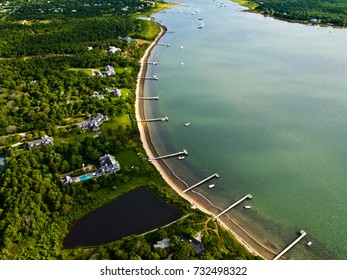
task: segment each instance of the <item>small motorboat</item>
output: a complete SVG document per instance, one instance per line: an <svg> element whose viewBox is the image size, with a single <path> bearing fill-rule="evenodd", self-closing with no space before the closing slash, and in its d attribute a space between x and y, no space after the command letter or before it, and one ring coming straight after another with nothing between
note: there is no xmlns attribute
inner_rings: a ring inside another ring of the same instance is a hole
<svg viewBox="0 0 347 280"><path fill-rule="evenodd" d="M312 245L312 241L310 241L305 245L310 246Z"/></svg>
<svg viewBox="0 0 347 280"><path fill-rule="evenodd" d="M179 156L178 159L180 160L182 160L186 157L182 156Z"/></svg>
<svg viewBox="0 0 347 280"><path fill-rule="evenodd" d="M189 122L184 124L185 126L189 126L191 124Z"/></svg>
<svg viewBox="0 0 347 280"><path fill-rule="evenodd" d="M247 205L243 207L246 209L251 209L251 206Z"/></svg>
<svg viewBox="0 0 347 280"><path fill-rule="evenodd" d="M210 188L210 189L216 186L214 185L216 184L212 184L207 187Z"/></svg>

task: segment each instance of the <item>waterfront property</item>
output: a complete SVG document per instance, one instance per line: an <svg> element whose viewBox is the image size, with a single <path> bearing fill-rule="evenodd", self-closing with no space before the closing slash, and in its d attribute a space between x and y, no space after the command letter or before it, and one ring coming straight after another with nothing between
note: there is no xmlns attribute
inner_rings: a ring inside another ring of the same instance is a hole
<svg viewBox="0 0 347 280"><path fill-rule="evenodd" d="M180 242L189 242L192 246L195 251L196 255L201 255L205 250L204 246L198 240L187 234L182 234L180 237Z"/></svg>
<svg viewBox="0 0 347 280"><path fill-rule="evenodd" d="M105 155L99 158L100 166L101 166L98 170L85 174L76 177L72 177L69 175L64 175L61 180L62 184L65 185L75 182L80 182L91 179L92 178L97 178L103 175L111 173L115 173L120 170L120 166L117 160L115 160L115 157L111 155L107 154L105 154Z"/></svg>
<svg viewBox="0 0 347 280"><path fill-rule="evenodd" d="M95 246L112 242L133 234L141 234L166 225L180 218L182 215L181 211L177 208L164 202L154 191L146 187L143 187L136 190L128 192L110 203L88 214L73 224L70 231L63 242L64 248L72 248L80 246Z"/></svg>
<svg viewBox="0 0 347 280"><path fill-rule="evenodd" d="M99 158L100 165L101 165L100 169L96 172L96 177L100 176L104 174L111 173L115 173L120 170L120 166L118 162L119 161L116 161L114 156L107 154L105 154L105 155Z"/></svg>
<svg viewBox="0 0 347 280"><path fill-rule="evenodd" d="M115 70L113 66L109 65L106 66L104 71L102 71L103 76L110 76L114 74L115 74Z"/></svg>
<svg viewBox="0 0 347 280"><path fill-rule="evenodd" d="M47 145L53 145L53 138L46 135L44 135L39 139L31 141L28 142L28 146L27 146L30 151L31 149Z"/></svg>
<svg viewBox="0 0 347 280"><path fill-rule="evenodd" d="M120 89L116 88L110 89L106 88L105 90L116 97L121 97L122 95L122 93Z"/></svg>
<svg viewBox="0 0 347 280"><path fill-rule="evenodd" d="M85 121L77 124L78 127L83 130L90 129L94 131L100 130L99 129L99 127L103 122L108 121L108 116L105 116L99 113L96 116Z"/></svg>

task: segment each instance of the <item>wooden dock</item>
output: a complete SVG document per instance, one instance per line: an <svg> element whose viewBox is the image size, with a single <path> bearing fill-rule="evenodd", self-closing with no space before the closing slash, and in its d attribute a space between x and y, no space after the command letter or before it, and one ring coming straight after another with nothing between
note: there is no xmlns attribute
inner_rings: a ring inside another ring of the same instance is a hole
<svg viewBox="0 0 347 280"><path fill-rule="evenodd" d="M159 96L154 96L156 97L139 97L136 99L141 100L159 100Z"/></svg>
<svg viewBox="0 0 347 280"><path fill-rule="evenodd" d="M236 206L242 202L247 199L252 199L252 195L249 194L245 196L233 204L217 215L212 219L216 219Z"/></svg>
<svg viewBox="0 0 347 280"><path fill-rule="evenodd" d="M145 64L158 65L158 62L157 61L151 62L147 62L149 61L145 62Z"/></svg>
<svg viewBox="0 0 347 280"><path fill-rule="evenodd" d="M219 175L216 173L212 175L199 182L194 185L183 191L181 192L184 193L193 189L194 188L215 177L218 178L219 178Z"/></svg>
<svg viewBox="0 0 347 280"><path fill-rule="evenodd" d="M293 247L302 239L306 236L307 233L305 231L301 230L300 231L300 236L289 245L274 258L273 260L277 260Z"/></svg>
<svg viewBox="0 0 347 280"><path fill-rule="evenodd" d="M158 80L158 77L155 75L151 76L153 77L140 77L141 79L150 80Z"/></svg>
<svg viewBox="0 0 347 280"><path fill-rule="evenodd" d="M148 161L158 160L167 158L180 156L183 155L181 156L186 155L184 156L188 155L188 154L187 150L184 149L183 151L179 152L166 155L161 156L154 158L149 158Z"/></svg>
<svg viewBox="0 0 347 280"><path fill-rule="evenodd" d="M156 45L160 46L164 46L169 47L170 45L169 44L161 43L157 43Z"/></svg>
<svg viewBox="0 0 347 280"><path fill-rule="evenodd" d="M164 121L168 121L168 117L166 116L167 117L159 118L155 118L149 119L139 120L139 122L151 122Z"/></svg>

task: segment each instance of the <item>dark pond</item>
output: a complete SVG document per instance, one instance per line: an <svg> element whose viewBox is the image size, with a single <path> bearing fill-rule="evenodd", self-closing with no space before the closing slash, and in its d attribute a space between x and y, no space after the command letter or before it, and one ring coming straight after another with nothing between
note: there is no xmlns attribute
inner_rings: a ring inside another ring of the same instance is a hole
<svg viewBox="0 0 347 280"><path fill-rule="evenodd" d="M157 194L148 188L143 187L133 191L129 192L110 203L88 214L73 224L69 233L63 242L64 248L73 248L79 246L92 246L104 244L118 240L126 236L134 234L140 234L145 232L167 224L174 221L182 216L181 210L171 205L166 204Z"/></svg>

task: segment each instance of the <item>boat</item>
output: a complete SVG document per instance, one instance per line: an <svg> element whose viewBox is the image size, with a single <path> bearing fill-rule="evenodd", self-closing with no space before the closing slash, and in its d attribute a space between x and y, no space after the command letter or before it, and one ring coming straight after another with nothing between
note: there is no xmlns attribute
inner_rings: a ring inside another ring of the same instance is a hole
<svg viewBox="0 0 347 280"><path fill-rule="evenodd" d="M246 209L251 209L251 206L247 205L243 207Z"/></svg>
<svg viewBox="0 0 347 280"><path fill-rule="evenodd" d="M305 245L310 246L312 245L312 241L310 241Z"/></svg>
<svg viewBox="0 0 347 280"><path fill-rule="evenodd" d="M210 188L210 189L214 187L215 185L216 184L212 184L207 187Z"/></svg>
<svg viewBox="0 0 347 280"><path fill-rule="evenodd" d="M178 159L180 160L182 160L186 157L182 156L179 156Z"/></svg>
<svg viewBox="0 0 347 280"><path fill-rule="evenodd" d="M189 122L184 124L185 126L189 126L191 124Z"/></svg>

